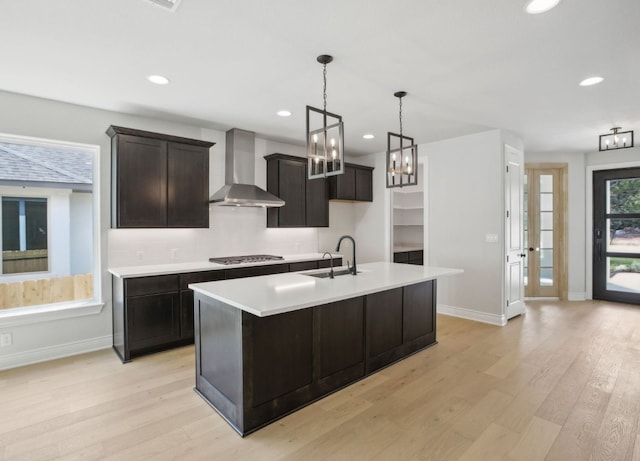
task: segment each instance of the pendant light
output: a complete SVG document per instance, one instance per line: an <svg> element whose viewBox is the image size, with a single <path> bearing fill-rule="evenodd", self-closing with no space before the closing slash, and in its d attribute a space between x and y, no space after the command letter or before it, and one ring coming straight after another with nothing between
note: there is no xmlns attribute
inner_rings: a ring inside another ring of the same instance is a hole
<svg viewBox="0 0 640 461"><path fill-rule="evenodd" d="M613 127L611 129L612 133L608 134L599 135L599 151L603 151L635 147L634 146L634 131L620 132L621 127Z"/></svg>
<svg viewBox="0 0 640 461"><path fill-rule="evenodd" d="M327 64L332 63L333 57L329 55L319 55L316 60L323 65L323 109L319 109L306 105L306 131L308 166L308 178L313 179L342 174L344 173L344 141L342 116L327 112L327 96L326 92L327 82Z"/></svg>
<svg viewBox="0 0 640 461"><path fill-rule="evenodd" d="M408 94L404 91L399 91L393 94L399 99L399 114L400 130L399 134L387 132L387 143L386 164L387 168L386 183L386 188L400 187L413 185L417 185L418 180L417 155L417 145L414 144L414 139L403 135L402 118L402 98Z"/></svg>

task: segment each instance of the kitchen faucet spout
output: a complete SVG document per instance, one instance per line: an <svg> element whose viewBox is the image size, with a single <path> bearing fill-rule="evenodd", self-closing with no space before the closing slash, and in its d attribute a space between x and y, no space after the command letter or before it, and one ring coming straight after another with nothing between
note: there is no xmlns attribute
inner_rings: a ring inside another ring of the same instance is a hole
<svg viewBox="0 0 640 461"><path fill-rule="evenodd" d="M356 258L356 245L355 241L353 237L349 235L344 235L339 238L335 251L338 252L340 248L341 243L343 239L347 239L351 241L352 243L352 261L353 263L351 268L350 269L352 275L356 275L357 273Z"/></svg>
<svg viewBox="0 0 640 461"><path fill-rule="evenodd" d="M330 273L329 277L332 279L334 278L333 263L333 257L331 253L326 251L323 254L322 259L325 259L325 255L329 255L330 259Z"/></svg>

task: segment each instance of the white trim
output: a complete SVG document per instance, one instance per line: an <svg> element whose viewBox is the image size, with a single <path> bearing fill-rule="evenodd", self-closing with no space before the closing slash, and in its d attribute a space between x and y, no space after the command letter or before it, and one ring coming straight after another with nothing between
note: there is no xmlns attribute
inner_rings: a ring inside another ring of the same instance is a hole
<svg viewBox="0 0 640 461"><path fill-rule="evenodd" d="M568 301L583 301L587 300L587 296L585 292L569 292L568 295Z"/></svg>
<svg viewBox="0 0 640 461"><path fill-rule="evenodd" d="M490 314L478 311L441 304L437 304L437 313L450 316L476 321L498 326L505 326L507 323L507 319L505 315Z"/></svg>
<svg viewBox="0 0 640 461"><path fill-rule="evenodd" d="M83 316L100 314L105 303L92 300L81 302L66 302L28 307L22 307L0 310L0 329L17 326L40 323Z"/></svg>
<svg viewBox="0 0 640 461"><path fill-rule="evenodd" d="M586 179L585 210L586 214L585 219L586 222L585 263L586 290L585 295L585 299L592 299L593 295L593 241L592 237L593 221L593 171L640 167L640 162L623 162L621 163L588 165L586 169Z"/></svg>
<svg viewBox="0 0 640 461"><path fill-rule="evenodd" d="M0 370L8 369L61 358L109 348L112 346L112 335L99 337L63 344L6 355L0 356Z"/></svg>

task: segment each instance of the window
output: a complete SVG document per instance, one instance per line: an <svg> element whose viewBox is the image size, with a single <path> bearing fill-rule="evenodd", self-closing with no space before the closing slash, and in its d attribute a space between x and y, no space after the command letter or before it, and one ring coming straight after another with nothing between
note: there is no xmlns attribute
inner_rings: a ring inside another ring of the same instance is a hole
<svg viewBox="0 0 640 461"><path fill-rule="evenodd" d="M2 224L0 228L0 296L0 317L10 309L38 306L86 303L94 300L94 293L99 293L98 260L98 241L97 198L94 189L94 159L99 151L97 147L34 139L0 136L0 203Z"/></svg>
<svg viewBox="0 0 640 461"><path fill-rule="evenodd" d="M48 271L48 263L47 212L47 198L12 197L2 197L2 273L7 274L44 271Z"/></svg>

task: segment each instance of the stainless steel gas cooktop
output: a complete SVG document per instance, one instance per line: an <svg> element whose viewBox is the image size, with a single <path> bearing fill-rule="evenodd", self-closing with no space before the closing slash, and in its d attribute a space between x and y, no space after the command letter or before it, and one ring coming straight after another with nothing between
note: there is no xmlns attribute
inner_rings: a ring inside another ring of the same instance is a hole
<svg viewBox="0 0 640 461"><path fill-rule="evenodd" d="M281 260L285 259L281 256L271 255L258 254L260 255L245 255L239 256L219 257L209 258L209 261L212 262L226 265L247 263L262 262Z"/></svg>

